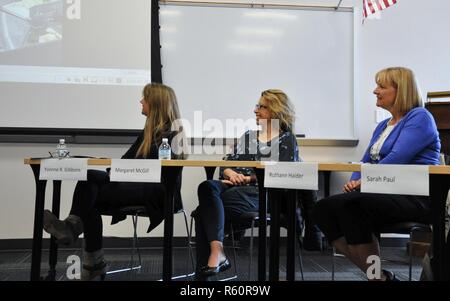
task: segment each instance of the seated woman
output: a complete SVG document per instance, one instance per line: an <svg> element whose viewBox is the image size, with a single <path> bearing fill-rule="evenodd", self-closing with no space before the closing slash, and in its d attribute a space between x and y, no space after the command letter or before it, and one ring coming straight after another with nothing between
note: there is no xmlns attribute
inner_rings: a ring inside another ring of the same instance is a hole
<svg viewBox="0 0 450 301"><path fill-rule="evenodd" d="M381 227L400 222L409 222L430 223L430 209L429 198L424 196L396 195L360 193L361 177L360 172L355 172L343 188L344 193L326 198L318 202L313 212L313 217L319 227L333 246L348 258L365 273L370 265L366 261L369 256L374 255L379 256L379 242L374 234ZM363 163L380 164L412 164L435 165L439 164L440 143L439 136L433 117L423 106L418 87L413 72L406 68L396 67L382 70L376 74L375 79L377 86L374 92L377 99L376 105L391 112L392 117L383 121L377 126L367 149L362 159ZM396 280L395 275L391 271L382 270L381 280Z"/></svg>
<svg viewBox="0 0 450 301"><path fill-rule="evenodd" d="M90 280L98 276L104 277L106 269L102 247L102 222L101 213L110 212L125 206L146 206L150 221L149 232L163 220L164 214L164 208L165 190L163 184L157 183L138 183L110 182L109 175L106 171L89 170L87 180L78 182L75 189L70 214L65 220L59 220L48 209L44 213L44 230L54 236L59 244L70 244L76 241L79 235L84 232L83 270L81 276L81 280ZM182 147L182 129L175 131L171 129L173 122L180 118L179 109L174 91L170 87L160 84L153 83L145 86L143 90L142 107L142 114L147 117L144 129L135 142L122 157L122 159L158 159L158 147L163 138L167 138L172 146L172 158L183 158ZM175 206L181 208L180 185L177 185L179 190L175 192ZM113 223L123 220L125 216L113 214ZM182 183L178 178L178 184Z"/></svg>
<svg viewBox="0 0 450 301"><path fill-rule="evenodd" d="M196 211L196 226L197 276L206 277L216 274L227 269L231 266L225 255L223 245L225 223L234 219L247 212L257 212L259 207L259 200L256 176L252 168L227 168L220 171L220 180L211 180L205 181L199 185L198 192L199 205ZM232 153L226 156L225 160L234 160L255 161L271 159L281 161L299 161L298 148L295 136L292 132L295 113L292 105L284 91L272 89L262 92L259 102L255 107L256 121L260 127L260 131L247 131L239 140Z"/></svg>

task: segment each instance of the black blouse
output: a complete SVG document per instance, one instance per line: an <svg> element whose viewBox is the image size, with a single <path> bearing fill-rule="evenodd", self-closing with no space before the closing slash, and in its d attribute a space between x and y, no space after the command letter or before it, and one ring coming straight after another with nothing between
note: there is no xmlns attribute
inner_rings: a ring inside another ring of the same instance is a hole
<svg viewBox="0 0 450 301"><path fill-rule="evenodd" d="M123 159L158 159L158 154L159 146L163 141L153 141L148 154L146 158L141 155L136 157L136 155L144 137L144 131L142 131L136 140L133 144L121 158ZM164 138L168 138L169 145L171 145L173 138L179 133L175 132L168 132L160 137ZM177 159L181 157L175 154L172 148L172 158Z"/></svg>
<svg viewBox="0 0 450 301"><path fill-rule="evenodd" d="M272 159L271 147L273 143L278 143L278 154L273 154L277 162L278 161L287 162L292 161L294 162L301 161L298 154L298 147L296 137L292 132L288 131L280 133L280 135L265 143L258 140L258 131L248 131L239 138L238 142L234 145L232 153L225 156L223 160L250 161L267 161ZM253 168L237 167L231 169L246 176L251 176L255 175ZM224 179L223 171L227 168L220 168L220 179Z"/></svg>
<svg viewBox="0 0 450 301"><path fill-rule="evenodd" d="M136 157L137 152L143 140L144 131L142 131L134 143L121 158L123 159L158 159L158 154L159 144L163 141L153 141L146 158L141 155ZM147 204L149 217L151 222L147 232L149 232L157 226L164 218L164 213L163 206L157 205L153 205L154 202L158 203L162 200L153 200L149 199ZM174 212L177 212L183 208L181 194L181 186L182 174L181 172L176 180L174 195ZM126 218L124 214L118 211L114 213L112 223L116 223ZM168 132L167 134L163 134L161 138L167 138L170 145L178 133L176 132ZM137 185L143 185L145 188L150 190L155 188L153 183L137 183ZM182 159L183 155L175 155L172 149L172 159ZM155 185L161 185L160 183Z"/></svg>

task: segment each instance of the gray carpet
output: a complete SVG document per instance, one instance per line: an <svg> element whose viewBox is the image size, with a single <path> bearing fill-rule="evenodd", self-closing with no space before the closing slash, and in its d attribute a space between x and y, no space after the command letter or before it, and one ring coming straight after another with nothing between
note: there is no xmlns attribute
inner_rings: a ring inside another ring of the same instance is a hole
<svg viewBox="0 0 450 301"><path fill-rule="evenodd" d="M161 278L162 268L162 250L158 248L143 248L142 253L142 268L131 273L125 272L106 275L106 281L124 280L153 281ZM30 250L18 250L16 251L0 251L0 281L16 281L29 280L31 256ZM327 251L303 251L303 268L305 281L331 281L331 251ZM382 259L389 259L381 261L383 268L393 271L400 280L408 280L408 257L405 248L383 247L382 252ZM344 257L335 257L335 281L366 281L366 276ZM255 280L257 273L257 257L255 248L250 279L248 274L249 258L249 252L248 248L237 249L237 280ZM122 269L130 266L131 249L105 249L105 256L109 266L109 270ZM190 261L186 248L174 248L174 275L186 274L186 270L192 272ZM67 281L66 270L69 265L65 262L70 255L81 256L81 249L65 249L59 251L56 280ZM421 271L421 261L418 257L413 260L413 280L419 280ZM280 261L280 277L282 281L285 276L286 266L285 253L282 247ZM48 268L48 252L44 250L41 269L42 275L46 275ZM234 264L231 269L220 274L220 278L213 278L212 280L234 276ZM296 272L296 280L302 280L297 261ZM227 248L227 253L233 264L233 257L231 248Z"/></svg>

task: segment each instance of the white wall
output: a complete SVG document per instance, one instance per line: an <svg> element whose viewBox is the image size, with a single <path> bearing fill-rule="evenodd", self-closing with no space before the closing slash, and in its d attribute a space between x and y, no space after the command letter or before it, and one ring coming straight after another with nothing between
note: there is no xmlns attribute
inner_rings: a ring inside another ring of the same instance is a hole
<svg viewBox="0 0 450 301"><path fill-rule="evenodd" d="M400 65L411 67L418 75L423 92L445 90L450 90L450 58L448 54L450 43L447 38L450 25L450 19L446 18L446 14L450 9L450 0L432 0L424 2L420 0L400 0L396 5L383 12L380 20L369 20L363 25L359 22L359 56L357 66L357 82L358 86L356 97L358 104L356 114L360 144L356 147L301 147L300 152L305 161L356 161L361 158L375 125L375 99L372 93L375 86L373 77L376 71L387 66ZM23 158L29 156L45 156L49 150L53 149L55 145L19 144L0 144L0 239L25 238L32 238L35 187L31 169L23 164ZM204 172L197 168L187 168L184 172L182 193L187 211L196 207L196 189L199 182L204 179ZM72 154L108 157L119 157L125 150L127 146L70 146ZM110 227L105 223L105 236L131 236L131 222L125 222ZM74 183L64 183L63 186L61 216L68 214ZM306 3L335 4L340 1L290 1L264 1L268 3ZM184 236L184 228L181 217L175 217L175 236ZM348 175L339 174L333 176L333 188L337 191ZM161 226L149 235L153 236L163 236ZM148 223L144 220L141 224L140 233L144 234ZM343 1L343 5L355 3L359 5L361 1ZM51 204L49 199L46 204L46 208L50 208ZM240 1L249 3L256 1ZM104 219L109 223L109 218Z"/></svg>

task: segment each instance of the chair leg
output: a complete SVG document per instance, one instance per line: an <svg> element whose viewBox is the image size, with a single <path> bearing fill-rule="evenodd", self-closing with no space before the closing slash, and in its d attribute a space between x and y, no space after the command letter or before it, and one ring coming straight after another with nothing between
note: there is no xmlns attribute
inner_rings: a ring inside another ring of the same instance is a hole
<svg viewBox="0 0 450 301"><path fill-rule="evenodd" d="M412 248L413 244L412 245L413 234L416 229L416 227L412 227L410 230L409 249L408 247L409 259L409 281L412 281L412 272L413 256L413 252Z"/></svg>
<svg viewBox="0 0 450 301"><path fill-rule="evenodd" d="M188 250L188 257L190 257L194 272L190 273L189 272L189 261L186 262L186 269L185 274L180 275L176 276L172 276L171 280L174 280L182 278L188 279L188 277L193 277L195 274L195 270L193 254L192 249L192 242L191 238L192 238L193 217L191 217L190 226L189 228L188 221L186 211L183 209L182 211L184 219L187 236L188 242L187 246ZM162 279L157 280L162 282Z"/></svg>
<svg viewBox="0 0 450 301"><path fill-rule="evenodd" d="M192 239L193 236L192 235L193 228L194 218L191 216L189 232L189 252L191 252L192 259L193 258L194 258L193 251L193 246L195 243ZM193 259L193 276L197 275L196 274L196 263L194 259Z"/></svg>
<svg viewBox="0 0 450 301"><path fill-rule="evenodd" d="M137 269L140 270L142 265L141 258L140 250L138 244L137 228L138 222L138 213L136 213L132 218L134 231L133 236L133 244L131 258L130 273L130 279L133 279L134 275L133 270ZM138 266L134 267L134 253L137 251L138 256L139 264Z"/></svg>
<svg viewBox="0 0 450 301"><path fill-rule="evenodd" d="M134 268L136 269L136 268L140 270L142 266L142 261L140 249L139 244L139 239L137 233L138 217L136 214L136 223L135 230L134 235L135 233L135 238L136 244L135 242L136 249L138 256L139 262L139 266Z"/></svg>
<svg viewBox="0 0 450 301"><path fill-rule="evenodd" d="M130 266L127 268L116 270L112 270L107 272L106 274L112 274L119 273L127 271L131 271L130 276L131 280L133 277L133 271L136 270L140 270L142 266L142 262L140 250L138 240L137 232L138 218L138 214L137 214L130 216L132 217L133 229L132 246L132 250L130 262ZM137 252L139 262L139 266L134 266L134 253Z"/></svg>
<svg viewBox="0 0 450 301"><path fill-rule="evenodd" d="M250 282L252 277L251 270L253 258L253 245L254 233L255 219L253 219L251 225L251 231L250 244L250 248L249 252L250 252L249 260L248 277L250 279L248 279Z"/></svg>
<svg viewBox="0 0 450 301"><path fill-rule="evenodd" d="M412 244L410 239L409 250L409 281L412 281Z"/></svg>
<svg viewBox="0 0 450 301"><path fill-rule="evenodd" d="M302 257L302 244L299 236L297 236L298 248L298 252L297 252L299 264L300 270L302 281L304 281L303 264Z"/></svg>
<svg viewBox="0 0 450 301"><path fill-rule="evenodd" d="M331 280L334 281L335 279L335 249L333 246L332 251L332 267L331 276L332 276Z"/></svg>
<svg viewBox="0 0 450 301"><path fill-rule="evenodd" d="M193 225L194 219L192 216L190 222L189 234L190 240L189 242L191 246L195 243L192 240L192 235Z"/></svg>
<svg viewBox="0 0 450 301"><path fill-rule="evenodd" d="M191 228L189 228L188 223L187 215L185 210L183 209L182 211L183 213L185 224L188 241L187 240L188 257L190 258L192 267L192 270L195 271L195 264L192 249L191 243L192 233L192 218L191 221ZM189 273L189 261L187 261L186 264L186 273L185 277L187 278L191 276L195 275L195 272Z"/></svg>
<svg viewBox="0 0 450 301"><path fill-rule="evenodd" d="M237 267L237 260L236 249L234 233L234 229L232 224L230 225L232 241L233 257L235 274L234 276L219 280L220 281L226 281L236 279L238 278Z"/></svg>
<svg viewBox="0 0 450 301"><path fill-rule="evenodd" d="M412 281L412 275L413 257L413 245L412 240L415 232L418 231L426 232L430 232L432 230L428 227L429 228L425 228L420 226L414 226L416 227L411 227L410 231L409 250L409 281Z"/></svg>

